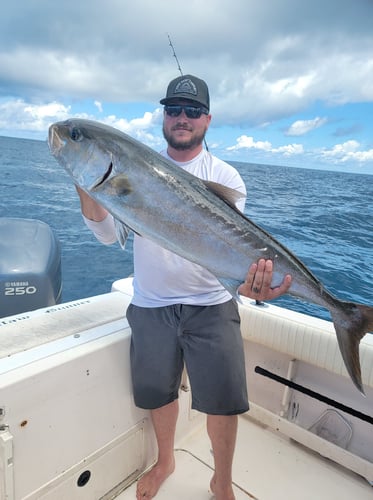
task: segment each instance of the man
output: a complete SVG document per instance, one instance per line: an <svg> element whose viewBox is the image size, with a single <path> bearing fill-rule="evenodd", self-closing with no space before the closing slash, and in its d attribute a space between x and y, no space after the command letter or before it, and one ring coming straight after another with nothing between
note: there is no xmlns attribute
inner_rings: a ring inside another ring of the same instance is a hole
<svg viewBox="0 0 373 500"><path fill-rule="evenodd" d="M238 414L248 411L244 357L237 304L217 280L208 271L160 247L147 239L134 235L134 296L126 314L132 330L131 349L131 367L135 405L150 410L158 445L158 460L154 467L138 481L137 499L153 499L164 480L174 471L174 438L178 413L178 393L184 361L191 381L192 407L207 414L207 429L212 445L216 469L209 485L217 500L234 500L232 485L232 464L236 438ZM166 97L159 102L164 105L163 133L168 145L163 155L198 177L220 183L246 194L245 186L237 171L230 165L217 159L203 148L203 141L211 120L208 87L204 81L192 75L185 75L172 80L168 86ZM268 300L278 297L290 287L291 276L286 276L279 288L271 289L272 262L262 260L250 266L245 282L239 287L239 293L260 300ZM113 243L116 239L113 218L101 207L78 188L85 222L103 243ZM237 208L244 209L244 197Z"/></svg>

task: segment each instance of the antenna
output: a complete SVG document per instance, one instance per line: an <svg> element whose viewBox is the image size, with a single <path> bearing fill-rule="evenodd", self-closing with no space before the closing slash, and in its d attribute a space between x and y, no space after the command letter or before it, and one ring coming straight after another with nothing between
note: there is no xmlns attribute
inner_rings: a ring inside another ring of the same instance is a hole
<svg viewBox="0 0 373 500"><path fill-rule="evenodd" d="M175 50L174 46L171 39L170 35L167 32L168 41L169 39L169 44L172 50L173 56L175 58L179 72L180 72L181 76L183 76L183 73L177 56ZM207 151L209 151L208 146L206 140L206 138L204 138L204 144Z"/></svg>

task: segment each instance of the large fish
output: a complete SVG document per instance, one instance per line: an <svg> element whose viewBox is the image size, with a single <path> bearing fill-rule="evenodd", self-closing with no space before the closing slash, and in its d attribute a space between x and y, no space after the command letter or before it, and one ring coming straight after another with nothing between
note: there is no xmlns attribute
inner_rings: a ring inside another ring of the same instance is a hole
<svg viewBox="0 0 373 500"><path fill-rule="evenodd" d="M120 224L120 238L123 244L130 230L207 269L235 296L238 285L244 281L249 264L261 258L272 259L274 263L273 287L279 286L285 274L292 274L292 283L288 293L301 299L315 303L328 309L333 319L339 346L346 368L355 386L363 393L359 355L359 343L364 334L373 330L373 307L341 301L329 293L322 284L299 259L273 237L235 209L234 204L241 194L215 183L203 181L190 174L139 142L119 131L100 123L81 119L71 119L66 121L53 124L49 130L49 146L53 155L72 177L73 181L110 212Z"/></svg>

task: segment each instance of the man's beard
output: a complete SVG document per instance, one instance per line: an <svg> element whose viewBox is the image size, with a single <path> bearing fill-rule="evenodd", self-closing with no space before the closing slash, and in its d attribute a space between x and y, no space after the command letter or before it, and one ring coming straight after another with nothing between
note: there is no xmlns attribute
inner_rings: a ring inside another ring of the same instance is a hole
<svg viewBox="0 0 373 500"><path fill-rule="evenodd" d="M175 138L165 130L165 128L163 125L163 133L164 137L167 142L173 149L181 151L191 150L198 146L202 144L203 140L204 140L207 129L204 130L200 133L192 136L189 141L179 140ZM182 127L179 128L182 129Z"/></svg>

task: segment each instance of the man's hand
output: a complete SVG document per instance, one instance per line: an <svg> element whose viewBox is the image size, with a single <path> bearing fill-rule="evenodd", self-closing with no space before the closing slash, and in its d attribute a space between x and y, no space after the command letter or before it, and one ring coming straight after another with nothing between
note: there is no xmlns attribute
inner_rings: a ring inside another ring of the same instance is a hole
<svg viewBox="0 0 373 500"><path fill-rule="evenodd" d="M108 214L108 212L95 201L83 190L79 186L75 185L78 194L80 199L81 209L84 216L90 220L99 222L105 219Z"/></svg>
<svg viewBox="0 0 373 500"><path fill-rule="evenodd" d="M245 281L238 289L238 293L244 296L260 301L267 301L272 300L287 292L290 287L292 279L291 275L286 275L281 283L278 287L272 288L271 287L273 268L273 262L270 260L260 259L257 263L253 263L250 267Z"/></svg>

